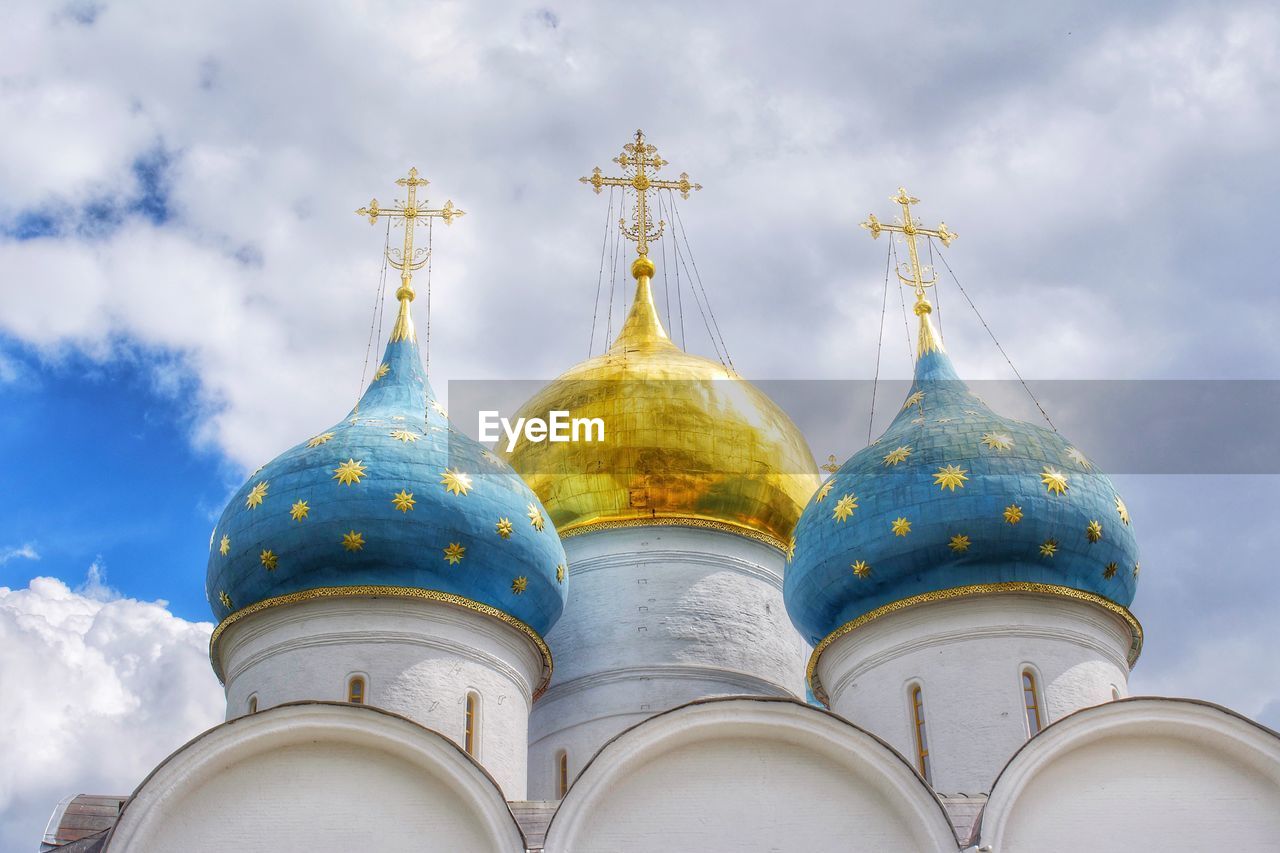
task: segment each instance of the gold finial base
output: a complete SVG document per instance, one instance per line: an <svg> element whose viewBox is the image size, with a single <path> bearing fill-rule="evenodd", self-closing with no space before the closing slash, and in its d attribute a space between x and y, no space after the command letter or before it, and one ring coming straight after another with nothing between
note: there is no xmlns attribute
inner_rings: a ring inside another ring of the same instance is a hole
<svg viewBox="0 0 1280 853"><path fill-rule="evenodd" d="M645 256L639 256L633 262L631 266L631 272L634 278L638 280L643 277L652 278L656 270L654 263Z"/></svg>

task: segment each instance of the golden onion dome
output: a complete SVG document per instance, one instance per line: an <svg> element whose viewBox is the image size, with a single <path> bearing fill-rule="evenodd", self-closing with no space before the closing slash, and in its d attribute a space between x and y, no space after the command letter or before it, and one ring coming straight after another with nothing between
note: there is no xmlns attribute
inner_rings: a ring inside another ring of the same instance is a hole
<svg viewBox="0 0 1280 853"><path fill-rule="evenodd" d="M760 390L719 363L685 352L672 342L661 324L651 293L652 262L641 256L631 266L638 285L632 308L616 340L605 353L573 366L527 402L517 416L546 418L554 411L567 412L570 418L600 418L604 424L604 440L567 442L531 441L523 434L507 458L541 500L563 538L600 528L662 524L717 528L766 542L785 550L804 506L820 482L807 441L789 417Z"/></svg>

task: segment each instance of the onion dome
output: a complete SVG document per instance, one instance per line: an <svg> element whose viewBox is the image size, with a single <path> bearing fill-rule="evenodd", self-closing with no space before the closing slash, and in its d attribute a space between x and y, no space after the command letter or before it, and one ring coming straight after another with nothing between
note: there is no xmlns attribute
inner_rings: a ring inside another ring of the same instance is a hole
<svg viewBox="0 0 1280 853"><path fill-rule="evenodd" d="M791 619L808 641L818 645L814 660L830 640L884 613L931 600L1002 591L1044 592L1090 601L1120 614L1133 628L1135 658L1142 630L1126 609L1134 597L1139 570L1137 546L1127 508L1108 478L1056 432L1000 416L969 390L956 373L933 328L929 303L921 297L915 309L920 319L918 355L911 392L885 434L847 460L810 500L797 526L795 557L786 570L784 594Z"/></svg>
<svg viewBox="0 0 1280 853"><path fill-rule="evenodd" d="M551 443L519 440L508 459L543 501L562 537L610 527L656 524L686 525L726 530L785 549L803 506L818 484L817 469L805 439L789 417L761 391L721 364L683 351L671 341L661 323L651 294L652 261L642 255L631 265L638 289L621 333L605 353L574 366L528 401L518 416L546 418L551 411L570 411L571 417L600 418L604 423L604 441Z"/></svg>
<svg viewBox="0 0 1280 853"><path fill-rule="evenodd" d="M546 633L560 616L565 600L566 555L538 497L504 461L453 429L427 382L408 309L413 291L402 286L399 318L372 382L353 411L340 422L298 444L255 472L233 497L213 532L206 584L214 614L223 624L258 609L308 598L383 595L441 600L491 615L537 636Z"/></svg>

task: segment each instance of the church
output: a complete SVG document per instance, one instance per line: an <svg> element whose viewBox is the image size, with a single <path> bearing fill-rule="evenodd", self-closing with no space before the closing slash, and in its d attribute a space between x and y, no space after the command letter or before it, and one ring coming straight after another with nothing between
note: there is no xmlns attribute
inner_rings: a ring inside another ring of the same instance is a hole
<svg viewBox="0 0 1280 853"><path fill-rule="evenodd" d="M226 692L226 720L173 752L126 796L73 798L58 806L41 850L124 853L309 850L592 853L675 851L852 853L1280 850L1280 735L1228 709L1193 699L1129 695L1127 680L1143 649L1143 627L1130 609L1142 573L1134 520L1106 474L1057 431L1004 417L965 386L935 326L921 241L955 239L946 226L923 227L901 189L897 222L866 221L871 235L901 240L909 257L896 274L913 296L915 365L911 388L885 432L823 478L804 436L780 407L726 364L687 352L674 342L655 305L650 245L664 236L652 193L700 189L684 174L666 181L657 150L638 132L616 160L619 177L596 171L583 182L626 192L635 294L624 322L604 352L570 368L525 403L523 417L564 410L605 423L604 442L521 441L492 451L454 428L425 371L413 318L414 272L430 260L413 238L422 224L463 216L451 203L432 209L416 170L398 181L406 200L357 212L404 226L404 244L386 255L399 272L398 313L382 357L355 409L256 470L232 497L211 535L205 589L216 620L209 659Z"/></svg>

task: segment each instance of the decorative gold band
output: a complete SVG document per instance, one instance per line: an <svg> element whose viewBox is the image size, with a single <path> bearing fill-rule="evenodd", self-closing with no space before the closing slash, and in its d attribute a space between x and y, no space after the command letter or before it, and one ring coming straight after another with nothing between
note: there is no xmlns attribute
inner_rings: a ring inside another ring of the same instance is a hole
<svg viewBox="0 0 1280 853"><path fill-rule="evenodd" d="M321 599L334 599L360 597L384 597L426 600L452 605L498 619L526 635L538 649L543 662L542 676L533 694L535 700L545 691L551 679L553 664L550 650L540 635L524 622L494 607L457 595L440 591L408 587L365 585L345 587L323 587L299 591L262 600L232 613L217 625L210 638L210 658L214 671L220 682L225 682L217 653L217 644L224 631L233 624L251 615L274 607Z"/></svg>
<svg viewBox="0 0 1280 853"><path fill-rule="evenodd" d="M1131 643L1128 655L1128 662L1131 668L1139 657L1143 643L1143 630L1141 625L1128 609L1094 593L1058 585L1029 582L1005 582L965 586L919 594L881 606L840 626L816 645L808 661L806 679L815 697L825 706L829 706L829 699L815 671L821 655L832 643L864 625L889 614L924 604L975 596L1008 593L1028 593L1074 599L1096 605L1121 618L1130 627Z"/></svg>
<svg viewBox="0 0 1280 853"><path fill-rule="evenodd" d="M715 530L740 536L768 545L786 554L787 545L772 535L744 526L712 519L687 516L663 516L659 515L628 518L615 518L577 523L557 531L561 539L598 531L606 530L653 526L680 526Z"/></svg>

